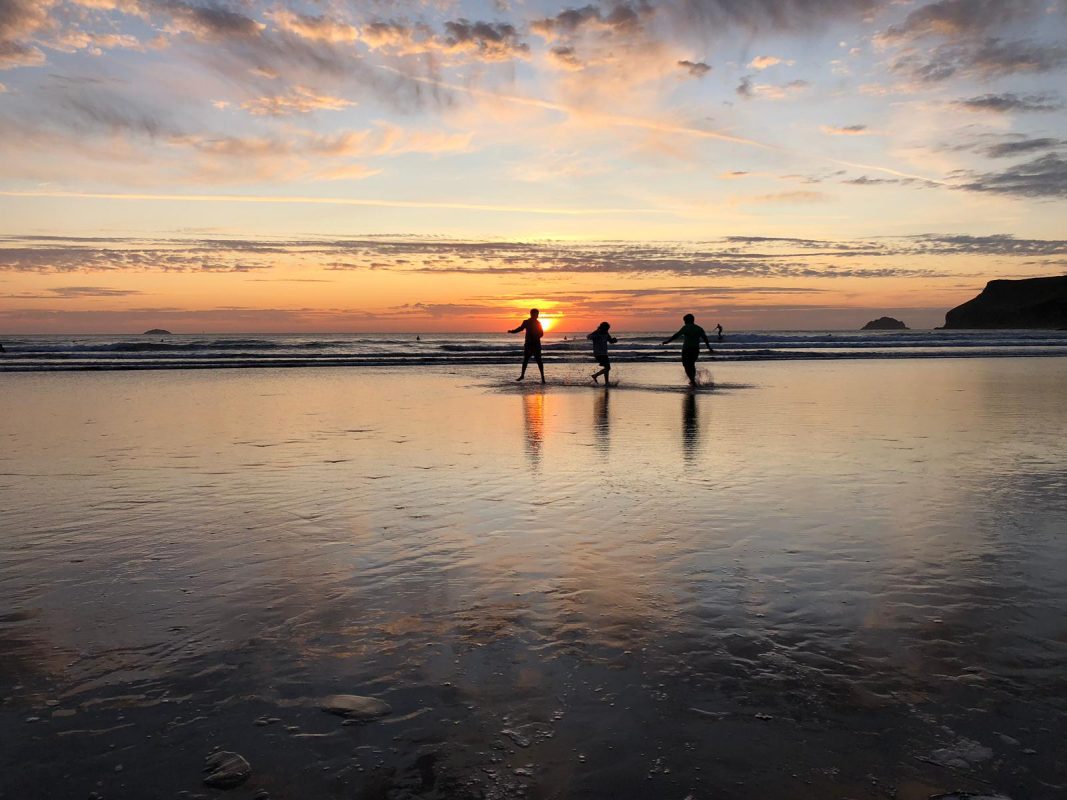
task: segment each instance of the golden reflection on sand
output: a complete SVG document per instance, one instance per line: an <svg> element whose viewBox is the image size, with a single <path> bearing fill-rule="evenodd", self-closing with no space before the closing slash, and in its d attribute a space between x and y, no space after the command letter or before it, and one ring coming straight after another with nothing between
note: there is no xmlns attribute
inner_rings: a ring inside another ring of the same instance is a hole
<svg viewBox="0 0 1067 800"><path fill-rule="evenodd" d="M546 396L542 390L541 392L522 394L524 431L527 455L533 467L539 468L542 462L545 426L545 410Z"/></svg>

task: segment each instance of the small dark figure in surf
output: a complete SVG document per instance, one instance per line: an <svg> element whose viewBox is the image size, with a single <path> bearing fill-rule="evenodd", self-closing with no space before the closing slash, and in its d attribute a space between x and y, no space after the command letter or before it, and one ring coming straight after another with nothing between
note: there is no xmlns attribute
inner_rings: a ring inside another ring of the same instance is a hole
<svg viewBox="0 0 1067 800"><path fill-rule="evenodd" d="M683 341L682 354L682 363L690 384L696 387L696 363L698 359L701 339L707 346L710 355L715 355L704 329L696 324L694 314L686 314L683 318L684 324L682 328L668 339L661 343L665 345L682 336Z"/></svg>
<svg viewBox="0 0 1067 800"><path fill-rule="evenodd" d="M720 323L716 325L717 339L721 343L723 340L723 328Z"/></svg>
<svg viewBox="0 0 1067 800"><path fill-rule="evenodd" d="M507 332L513 334L525 331L522 369L518 381L524 380L528 364L532 357L539 369L542 383L545 383L541 346L541 339L544 334L543 326L538 320L539 310L535 308L530 310L530 317L522 322L516 329Z"/></svg>
<svg viewBox="0 0 1067 800"><path fill-rule="evenodd" d="M416 336L416 341L421 341L421 336L419 335Z"/></svg>
<svg viewBox="0 0 1067 800"><path fill-rule="evenodd" d="M608 343L615 344L618 340L609 334L610 325L608 322L602 322L595 331L586 336L593 342L593 357L602 368L591 375L594 382L598 382L598 377L603 375L606 388L609 384L611 365L608 353Z"/></svg>

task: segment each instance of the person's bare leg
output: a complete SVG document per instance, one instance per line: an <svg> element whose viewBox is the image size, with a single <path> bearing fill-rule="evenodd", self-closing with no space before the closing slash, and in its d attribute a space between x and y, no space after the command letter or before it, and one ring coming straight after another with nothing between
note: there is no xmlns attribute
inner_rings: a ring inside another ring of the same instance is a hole
<svg viewBox="0 0 1067 800"><path fill-rule="evenodd" d="M606 376L607 370L602 368L600 371L594 372L591 376L594 381L598 383L598 377L602 375Z"/></svg>
<svg viewBox="0 0 1067 800"><path fill-rule="evenodd" d="M524 354L524 356L520 376L515 380L520 381L524 380L528 364L530 357L528 354Z"/></svg>
<svg viewBox="0 0 1067 800"><path fill-rule="evenodd" d="M542 359L540 355L536 356L536 362L540 372L541 380L542 384L546 383L544 373L544 369Z"/></svg>
<svg viewBox="0 0 1067 800"><path fill-rule="evenodd" d="M684 368L689 380L691 386L697 386L696 377L696 369L695 362L686 361L684 364Z"/></svg>

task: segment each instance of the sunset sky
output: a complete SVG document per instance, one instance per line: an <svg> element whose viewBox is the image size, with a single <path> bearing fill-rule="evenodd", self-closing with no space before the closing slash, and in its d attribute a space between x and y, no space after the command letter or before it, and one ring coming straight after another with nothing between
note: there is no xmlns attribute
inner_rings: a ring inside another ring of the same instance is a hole
<svg viewBox="0 0 1067 800"><path fill-rule="evenodd" d="M617 330L673 329L685 310L730 329L853 328L887 313L916 328L939 326L947 309L975 295L988 280L1067 274L1067 0L650 0L646 2L380 2L357 0L0 0L0 333L187 331L479 331L513 327L535 303L558 321L553 332L582 331L607 318Z"/></svg>

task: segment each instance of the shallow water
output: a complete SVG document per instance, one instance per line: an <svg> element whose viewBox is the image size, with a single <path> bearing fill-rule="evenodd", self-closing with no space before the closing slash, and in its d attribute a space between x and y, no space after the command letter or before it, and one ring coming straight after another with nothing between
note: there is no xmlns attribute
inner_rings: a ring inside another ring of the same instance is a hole
<svg viewBox="0 0 1067 800"><path fill-rule="evenodd" d="M415 797L916 798L963 789L1030 799L1067 794L1067 451L1067 358L971 360L716 364L713 388L685 392L677 365L619 365L611 391L584 385L585 366L557 367L548 386L514 384L512 368L251 370L6 375L0 382L0 497L0 741L0 796L142 798L221 794L201 785L202 761L216 746L243 754L254 772L230 797ZM317 709L320 697L337 693L372 695L392 704L391 716L351 726Z"/></svg>
<svg viewBox="0 0 1067 800"><path fill-rule="evenodd" d="M115 370L370 366L409 367L510 364L521 358L523 338L498 332L473 334L350 334L270 334L78 335L42 334L3 338L0 356L0 373L30 371ZM809 360L974 357L1067 357L1067 331L1033 330L936 330L888 331L730 331L720 342L711 330L717 361ZM674 330L659 333L619 331L610 353L615 362L676 362L680 347L661 344ZM551 330L543 341L545 361L554 364L588 363L591 346L584 332Z"/></svg>

